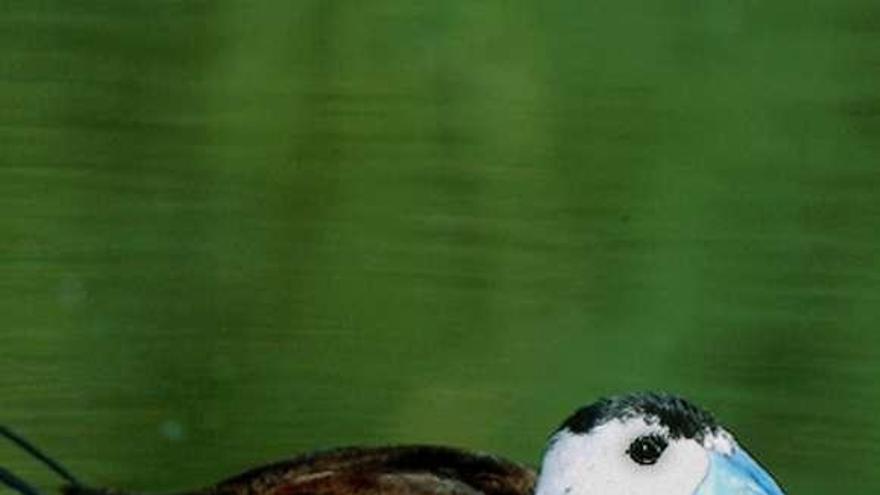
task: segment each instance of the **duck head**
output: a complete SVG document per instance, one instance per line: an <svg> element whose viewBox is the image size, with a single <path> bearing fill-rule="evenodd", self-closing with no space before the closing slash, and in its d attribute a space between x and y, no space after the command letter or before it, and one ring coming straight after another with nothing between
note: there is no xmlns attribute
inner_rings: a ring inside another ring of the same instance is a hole
<svg viewBox="0 0 880 495"><path fill-rule="evenodd" d="M603 399L577 411L565 421L552 437L546 450L536 489L536 495L785 495L777 483L736 441L730 433L715 422L710 414L681 398L663 394L643 393Z"/></svg>

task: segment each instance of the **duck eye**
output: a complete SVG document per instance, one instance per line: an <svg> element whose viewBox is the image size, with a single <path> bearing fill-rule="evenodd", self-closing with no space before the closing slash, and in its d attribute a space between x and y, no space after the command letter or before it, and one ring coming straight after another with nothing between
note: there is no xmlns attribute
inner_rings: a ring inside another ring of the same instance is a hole
<svg viewBox="0 0 880 495"><path fill-rule="evenodd" d="M630 445L627 451L632 460L641 465L651 465L656 463L667 446L667 440L659 435L647 435L636 438Z"/></svg>

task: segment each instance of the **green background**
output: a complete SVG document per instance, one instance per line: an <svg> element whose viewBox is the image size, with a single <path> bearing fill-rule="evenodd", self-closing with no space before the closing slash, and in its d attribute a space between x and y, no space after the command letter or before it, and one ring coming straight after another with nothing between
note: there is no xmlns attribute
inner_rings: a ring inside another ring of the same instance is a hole
<svg viewBox="0 0 880 495"><path fill-rule="evenodd" d="M876 493L880 487L880 348L880 3L866 0L788 1L715 0L514 2L510 1L99 1L2 0L0 12L0 420L33 439L90 482L156 492L201 486L256 464L334 445L430 442L466 446L536 464L546 436L572 408L609 393L653 388L683 393L714 411L782 482L789 494ZM51 492L54 479L6 445L0 448L2 464Z"/></svg>

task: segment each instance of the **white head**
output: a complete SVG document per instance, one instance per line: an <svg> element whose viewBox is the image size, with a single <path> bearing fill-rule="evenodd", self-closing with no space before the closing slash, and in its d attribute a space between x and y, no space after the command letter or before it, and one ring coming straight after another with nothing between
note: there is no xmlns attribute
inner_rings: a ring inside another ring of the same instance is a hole
<svg viewBox="0 0 880 495"><path fill-rule="evenodd" d="M602 400L579 410L567 420L553 436L546 450L535 495L783 495L771 477L752 460L727 431L717 425L711 415L678 397L655 394L637 394Z"/></svg>

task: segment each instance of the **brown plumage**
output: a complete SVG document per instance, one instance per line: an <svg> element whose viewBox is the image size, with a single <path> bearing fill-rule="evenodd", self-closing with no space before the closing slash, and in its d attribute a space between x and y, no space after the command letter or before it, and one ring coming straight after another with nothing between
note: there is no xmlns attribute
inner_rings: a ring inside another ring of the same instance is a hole
<svg viewBox="0 0 880 495"><path fill-rule="evenodd" d="M310 454L250 470L212 486L178 495L441 495L531 495L536 477L532 469L494 456L447 447L427 446L398 446L400 447L346 448ZM98 490L77 486L69 486L64 491L66 495L112 495L121 493L111 490Z"/></svg>

